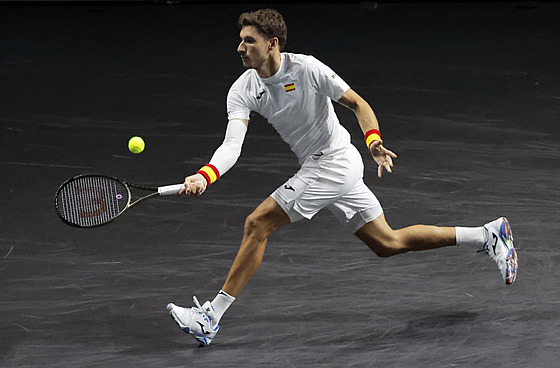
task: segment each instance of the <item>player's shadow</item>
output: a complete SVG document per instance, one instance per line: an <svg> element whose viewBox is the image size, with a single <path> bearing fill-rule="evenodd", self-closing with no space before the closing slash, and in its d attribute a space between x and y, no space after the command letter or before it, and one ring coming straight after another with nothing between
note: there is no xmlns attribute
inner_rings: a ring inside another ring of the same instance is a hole
<svg viewBox="0 0 560 368"><path fill-rule="evenodd" d="M451 343L463 340L465 336L469 336L474 333L473 329L476 329L479 324L479 313L458 311L451 312L432 311L428 312L422 312L422 316L410 319L404 328L395 326L387 330L379 329L354 340L370 348L377 346L381 351L387 346L391 346L395 344L400 345L404 343L418 345L426 345ZM405 318L400 319L401 324Z"/></svg>
<svg viewBox="0 0 560 368"><path fill-rule="evenodd" d="M459 333L463 328L467 329L472 326L472 322L478 318L479 314L472 312L456 312L442 313L435 310L433 315L427 316L417 319L410 320L407 327L402 333L408 336L413 336L421 334L425 335L431 332L441 332L449 329L455 331L455 333Z"/></svg>

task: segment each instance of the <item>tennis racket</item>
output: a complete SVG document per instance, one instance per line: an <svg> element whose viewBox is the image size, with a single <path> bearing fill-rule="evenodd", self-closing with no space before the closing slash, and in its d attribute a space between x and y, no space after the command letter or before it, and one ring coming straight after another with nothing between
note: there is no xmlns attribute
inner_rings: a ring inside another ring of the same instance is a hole
<svg viewBox="0 0 560 368"><path fill-rule="evenodd" d="M55 206L57 214L63 222L69 225L81 228L91 228L109 223L133 206L143 201L156 196L177 194L180 190L184 189L184 184L178 184L159 187L148 187L129 183L114 177L97 174L82 174L69 179L58 188L55 195ZM152 192L132 202L130 187Z"/></svg>

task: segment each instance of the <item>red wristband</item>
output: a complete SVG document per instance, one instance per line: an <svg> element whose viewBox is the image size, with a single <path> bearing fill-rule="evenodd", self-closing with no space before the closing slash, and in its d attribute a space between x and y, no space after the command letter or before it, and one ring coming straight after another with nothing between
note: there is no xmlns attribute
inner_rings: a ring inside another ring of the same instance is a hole
<svg viewBox="0 0 560 368"><path fill-rule="evenodd" d="M207 184L211 184L218 180L220 178L220 174L218 170L214 165L208 164L204 166L196 173L203 175L202 176L206 179L207 183Z"/></svg>
<svg viewBox="0 0 560 368"><path fill-rule="evenodd" d="M381 140L380 134L379 130L375 129L372 129L367 132L366 131L365 138L366 144L368 148L368 150L373 142Z"/></svg>

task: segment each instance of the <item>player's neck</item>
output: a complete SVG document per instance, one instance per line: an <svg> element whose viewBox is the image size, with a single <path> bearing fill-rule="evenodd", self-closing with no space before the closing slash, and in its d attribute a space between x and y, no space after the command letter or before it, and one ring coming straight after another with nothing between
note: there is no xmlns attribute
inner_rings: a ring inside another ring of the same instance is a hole
<svg viewBox="0 0 560 368"><path fill-rule="evenodd" d="M256 69L258 75L262 78L268 78L276 74L280 68L281 64L281 55L280 51L276 51L271 53L269 58L265 61L261 67Z"/></svg>

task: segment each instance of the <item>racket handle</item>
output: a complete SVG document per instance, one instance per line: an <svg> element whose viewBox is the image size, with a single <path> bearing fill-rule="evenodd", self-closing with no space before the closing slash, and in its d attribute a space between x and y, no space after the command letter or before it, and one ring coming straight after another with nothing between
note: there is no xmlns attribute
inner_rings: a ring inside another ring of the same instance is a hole
<svg viewBox="0 0 560 368"><path fill-rule="evenodd" d="M181 190L185 188L184 184L175 184L173 185L169 185L161 187L158 187L158 191L159 195L165 196L166 195L173 195L178 194Z"/></svg>

